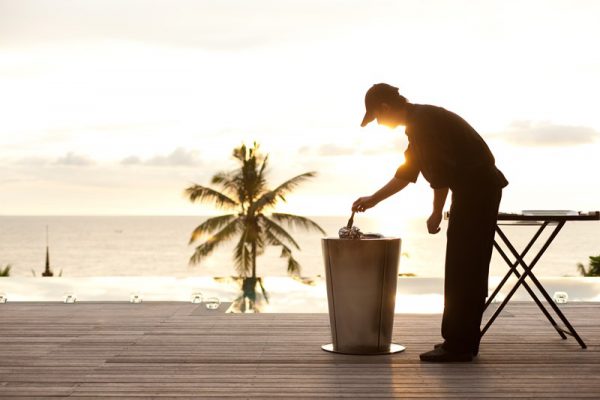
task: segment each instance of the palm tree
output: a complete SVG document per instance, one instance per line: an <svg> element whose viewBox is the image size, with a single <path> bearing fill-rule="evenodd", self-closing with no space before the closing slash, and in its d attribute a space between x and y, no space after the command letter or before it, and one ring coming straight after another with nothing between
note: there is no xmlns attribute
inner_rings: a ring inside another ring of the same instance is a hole
<svg viewBox="0 0 600 400"><path fill-rule="evenodd" d="M240 162L240 168L226 172L220 172L212 177L211 183L221 188L218 190L196 184L187 188L184 192L191 202L211 202L214 206L230 211L230 213L207 219L192 232L189 245L208 235L208 239L198 245L190 259L190 265L198 264L212 253L218 246L235 237L239 237L234 251L235 270L242 279L242 295L236 301L240 306L247 298L253 310L256 303L256 282L260 284L264 296L268 303L268 296L262 284L261 279L256 277L257 257L264 253L266 246L277 246L281 248L281 257L287 259L287 271L289 275L300 277L301 266L292 254L292 248L300 250L300 246L294 239L280 224L285 223L289 227L302 228L308 230L312 229L325 234L324 230L315 222L302 216L273 212L268 216L264 213L273 209L279 200L286 201L286 196L299 185L309 179L316 176L315 172L303 173L284 182L274 189L268 189L266 178L268 155L264 156L259 153L259 145L254 141L253 148L247 148L244 144L233 150L233 157Z"/></svg>
<svg viewBox="0 0 600 400"><path fill-rule="evenodd" d="M589 267L586 269L582 263L577 264L578 271L585 277L600 276L600 255L596 256L589 256Z"/></svg>

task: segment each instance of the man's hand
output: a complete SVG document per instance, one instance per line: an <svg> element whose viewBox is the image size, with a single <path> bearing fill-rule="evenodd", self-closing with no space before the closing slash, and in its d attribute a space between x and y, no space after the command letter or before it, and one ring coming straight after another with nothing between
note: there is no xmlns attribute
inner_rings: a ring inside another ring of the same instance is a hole
<svg viewBox="0 0 600 400"><path fill-rule="evenodd" d="M428 231L431 234L435 234L439 232L440 232L441 228L440 229L440 224L442 220L442 213L440 212L433 212L430 216L427 221L427 225Z"/></svg>
<svg viewBox="0 0 600 400"><path fill-rule="evenodd" d="M352 207L352 211L363 212L370 208L374 207L378 202L375 200L373 196L366 196L358 198L353 204Z"/></svg>
<svg viewBox="0 0 600 400"><path fill-rule="evenodd" d="M433 210L431 216L428 218L427 223L428 232L431 234L436 234L441 230L440 225L442 218L443 213L443 209L445 202L449 189L447 188L438 188L434 190L434 195Z"/></svg>

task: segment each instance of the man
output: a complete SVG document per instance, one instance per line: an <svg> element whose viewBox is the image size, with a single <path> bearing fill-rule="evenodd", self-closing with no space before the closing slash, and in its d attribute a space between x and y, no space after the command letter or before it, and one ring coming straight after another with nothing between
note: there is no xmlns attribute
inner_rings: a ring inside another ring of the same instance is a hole
<svg viewBox="0 0 600 400"><path fill-rule="evenodd" d="M478 354L482 314L488 290L488 276L497 216L502 190L508 183L504 176L495 166L495 159L483 139L467 122L457 115L440 107L409 103L406 98L400 95L397 88L384 83L372 85L365 95L366 113L362 122L363 127L375 119L378 124L394 128L403 124L409 141L404 164L399 167L390 181L371 196L360 197L352 205L352 211L364 212L386 198L402 190L421 173L434 190L433 211L427 221L427 228L430 234L439 233L443 209L448 192L452 190L452 202L447 233L444 291L445 301L442 325L443 343L434 346L433 350L420 355L421 360L435 362L470 361Z"/></svg>

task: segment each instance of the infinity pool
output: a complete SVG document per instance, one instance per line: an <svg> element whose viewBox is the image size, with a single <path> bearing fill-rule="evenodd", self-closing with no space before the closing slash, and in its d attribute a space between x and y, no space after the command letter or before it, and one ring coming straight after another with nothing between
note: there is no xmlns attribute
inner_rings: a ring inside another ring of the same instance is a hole
<svg viewBox="0 0 600 400"><path fill-rule="evenodd" d="M16 277L0 278L0 293L9 302L33 301L38 302L63 302L75 299L79 302L92 301L116 301L129 302L133 299L140 301L168 301L201 302L211 298L218 298L222 303L231 302L241 294L241 283L233 278L196 277L192 278L180 278L164 276L128 277L54 277L50 278L34 277ZM287 313L328 313L325 277L319 277L301 280L284 277L265 277L262 281L269 298L268 302L261 296L259 287L257 287L260 312ZM397 313L440 313L443 309L443 278L399 277L395 308ZM541 282L551 296L558 292L567 293L568 302L589 301L600 301L600 278L561 278L542 278ZM520 288L512 299L519 301L531 301L530 296ZM513 278L496 299L501 300L514 283ZM489 288L493 289L499 281L501 277L491 277Z"/></svg>

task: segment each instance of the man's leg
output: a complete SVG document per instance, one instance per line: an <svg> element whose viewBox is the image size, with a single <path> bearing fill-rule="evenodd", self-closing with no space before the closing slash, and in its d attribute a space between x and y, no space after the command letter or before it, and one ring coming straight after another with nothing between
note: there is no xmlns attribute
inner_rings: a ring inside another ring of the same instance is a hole
<svg viewBox="0 0 600 400"><path fill-rule="evenodd" d="M446 256L445 281L445 305L442 323L442 335L445 340L443 348L451 352L468 353L478 350L480 335L480 327L485 300L487 296L489 269L501 190L480 190L476 192L453 193L449 225L447 233L448 237Z"/></svg>

